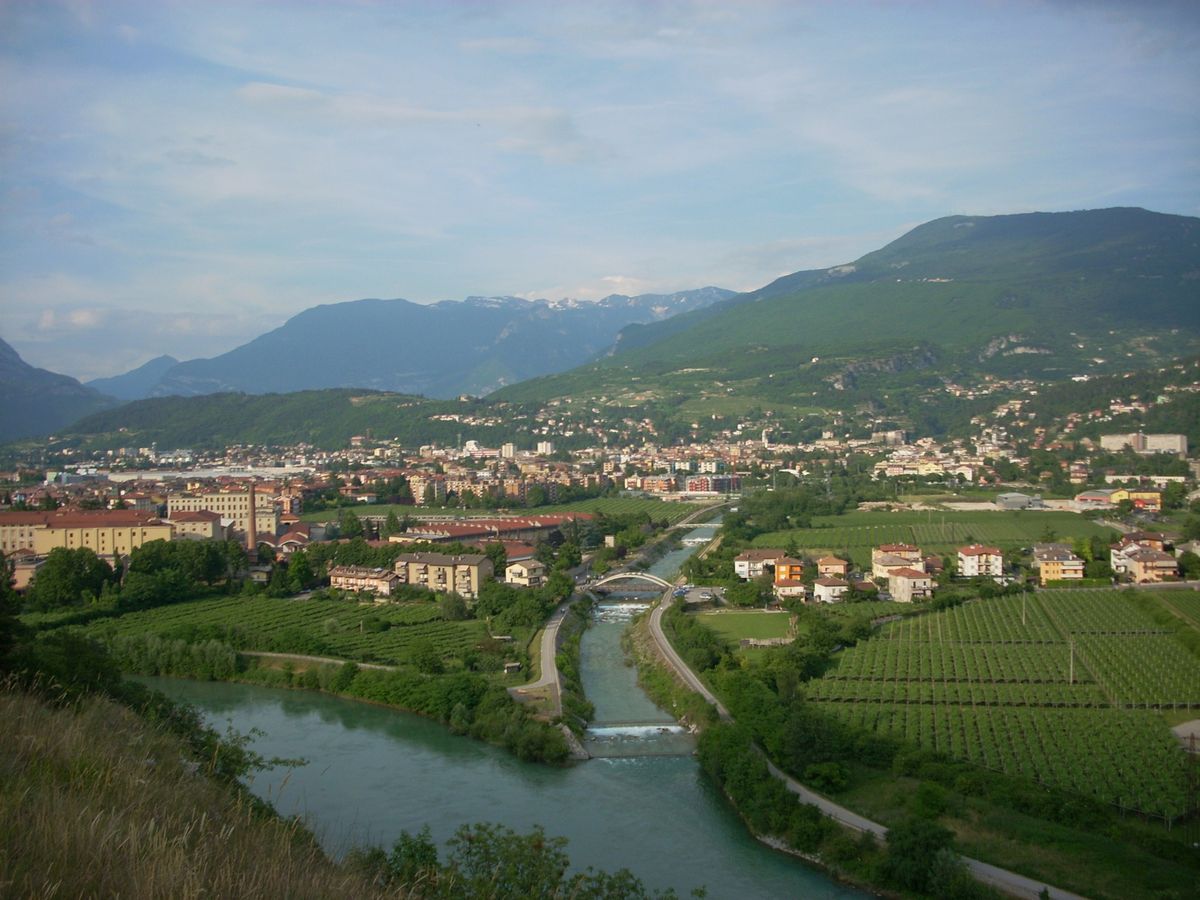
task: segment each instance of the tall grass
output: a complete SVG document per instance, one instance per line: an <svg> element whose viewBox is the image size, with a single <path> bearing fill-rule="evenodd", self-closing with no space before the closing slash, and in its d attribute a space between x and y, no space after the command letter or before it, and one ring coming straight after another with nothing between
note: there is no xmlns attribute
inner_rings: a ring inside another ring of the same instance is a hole
<svg viewBox="0 0 1200 900"><path fill-rule="evenodd" d="M188 760L180 741L151 727L128 710L100 697L85 698L68 707L55 707L10 686L0 688L0 840L0 896L52 897L103 896L172 898L371 897L384 895L360 876L338 868L324 856L312 836L298 822L278 820L248 795L207 777L197 764Z"/></svg>

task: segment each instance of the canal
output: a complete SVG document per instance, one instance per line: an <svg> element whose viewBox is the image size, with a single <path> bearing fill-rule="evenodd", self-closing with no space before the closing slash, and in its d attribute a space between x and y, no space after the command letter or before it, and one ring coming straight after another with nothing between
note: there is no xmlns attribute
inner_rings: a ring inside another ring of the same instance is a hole
<svg viewBox="0 0 1200 900"><path fill-rule="evenodd" d="M683 897L694 888L704 886L710 898L843 898L863 896L797 860L771 850L750 837L739 818L703 774L691 753L694 741L636 687L636 671L625 664L619 636L644 600L624 598L600 605L596 623L583 635L580 668L586 692L596 705L596 722L586 741L598 758L562 769L524 763L493 747L449 733L444 727L416 716L325 695L234 684L145 679L172 697L194 704L213 726L254 733L253 748L266 757L303 757L308 763L293 769L272 769L255 775L250 787L285 815L303 815L331 854L338 857L357 844L391 844L403 829L413 833L428 824L436 841L443 844L461 824L493 820L523 832L540 823L548 834L566 836L573 865L611 870L628 868L651 888L673 887ZM669 578L694 547L682 547L655 563L654 573Z"/></svg>

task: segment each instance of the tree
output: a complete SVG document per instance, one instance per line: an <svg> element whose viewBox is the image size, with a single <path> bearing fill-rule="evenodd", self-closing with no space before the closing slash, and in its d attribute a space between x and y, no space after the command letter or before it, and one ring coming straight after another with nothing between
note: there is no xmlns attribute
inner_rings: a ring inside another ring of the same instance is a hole
<svg viewBox="0 0 1200 900"><path fill-rule="evenodd" d="M505 548L503 544L499 542L491 542L484 545L484 553L492 563L494 573L497 578L503 578L507 568L507 557Z"/></svg>
<svg viewBox="0 0 1200 900"><path fill-rule="evenodd" d="M904 890L927 893L941 852L951 848L953 833L929 819L913 818L892 827L887 834L887 853L882 865L883 874L889 884Z"/></svg>
<svg viewBox="0 0 1200 900"><path fill-rule="evenodd" d="M85 595L95 598L101 594L104 584L114 580L113 568L88 548L68 549L55 547L47 557L46 561L35 575L29 593L29 601L32 608L45 610L63 606L77 605L83 602Z"/></svg>
<svg viewBox="0 0 1200 900"><path fill-rule="evenodd" d="M465 600L459 594L452 592L444 595L440 601L440 612L444 621L460 621L468 618L468 609Z"/></svg>
<svg viewBox="0 0 1200 900"><path fill-rule="evenodd" d="M290 588L294 594L309 589L317 580L307 552L301 550L293 553L288 560L288 576Z"/></svg>
<svg viewBox="0 0 1200 900"><path fill-rule="evenodd" d="M1200 578L1200 556L1191 551L1185 551L1178 556L1177 563L1184 577L1190 580Z"/></svg>
<svg viewBox="0 0 1200 900"><path fill-rule="evenodd" d="M339 533L341 537L352 539L358 537L362 537L364 533L364 528L361 521L353 511L349 510L343 510L339 518Z"/></svg>
<svg viewBox="0 0 1200 900"><path fill-rule="evenodd" d="M401 523L394 510L390 510L383 526L382 537L388 537L395 534L400 534L402 531Z"/></svg>

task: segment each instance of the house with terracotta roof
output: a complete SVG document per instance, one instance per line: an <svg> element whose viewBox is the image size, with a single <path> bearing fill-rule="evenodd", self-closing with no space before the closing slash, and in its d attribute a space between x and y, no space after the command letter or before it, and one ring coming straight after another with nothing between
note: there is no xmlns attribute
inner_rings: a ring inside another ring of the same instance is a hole
<svg viewBox="0 0 1200 900"><path fill-rule="evenodd" d="M773 588L774 594L779 600L790 599L806 599L807 595L807 586L802 580L796 579L777 579L774 581Z"/></svg>
<svg viewBox="0 0 1200 900"><path fill-rule="evenodd" d="M774 580L777 584L782 581L800 580L804 577L805 566L801 560L786 556L776 558L774 565Z"/></svg>
<svg viewBox="0 0 1200 900"><path fill-rule="evenodd" d="M923 557L919 548L905 543L884 544L872 549L872 577L881 579L887 577L890 570L896 568L904 568L923 569Z"/></svg>
<svg viewBox="0 0 1200 900"><path fill-rule="evenodd" d="M821 577L828 577L843 578L849 573L849 562L841 559L835 556L826 556L817 560L818 575Z"/></svg>
<svg viewBox="0 0 1200 900"><path fill-rule="evenodd" d="M751 580L762 575L767 567L774 568L777 560L788 557L784 550L776 548L753 548L745 551L734 558L734 570L736 575L744 580Z"/></svg>

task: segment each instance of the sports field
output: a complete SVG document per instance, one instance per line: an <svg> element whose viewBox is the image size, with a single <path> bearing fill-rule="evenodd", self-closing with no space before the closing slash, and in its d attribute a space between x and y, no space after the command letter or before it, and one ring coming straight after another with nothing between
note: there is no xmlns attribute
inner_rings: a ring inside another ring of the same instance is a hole
<svg viewBox="0 0 1200 900"><path fill-rule="evenodd" d="M789 636L792 626L792 615L784 612L750 611L731 611L719 610L697 614L703 624L712 629L728 640L736 642L744 638L759 639L783 638Z"/></svg>

